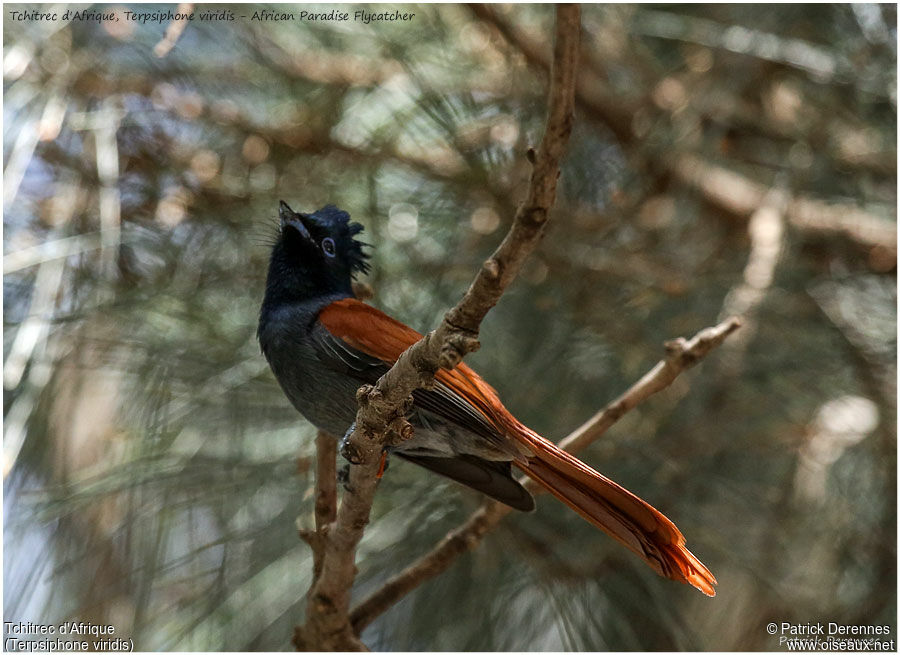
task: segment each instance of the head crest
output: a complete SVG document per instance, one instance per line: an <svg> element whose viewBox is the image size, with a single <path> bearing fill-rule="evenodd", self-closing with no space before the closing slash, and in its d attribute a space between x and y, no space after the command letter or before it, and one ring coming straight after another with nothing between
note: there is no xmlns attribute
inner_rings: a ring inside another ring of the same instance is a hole
<svg viewBox="0 0 900 655"><path fill-rule="evenodd" d="M370 267L366 260L370 257L368 253L363 252L363 248L370 245L353 238L364 230L363 226L356 222L351 222L349 213L332 205L326 205L317 211L310 214L296 214L281 200L280 209L283 221L287 212L293 215L299 217L314 237L320 240L326 237L333 239L338 256L344 259L352 272L367 273Z"/></svg>

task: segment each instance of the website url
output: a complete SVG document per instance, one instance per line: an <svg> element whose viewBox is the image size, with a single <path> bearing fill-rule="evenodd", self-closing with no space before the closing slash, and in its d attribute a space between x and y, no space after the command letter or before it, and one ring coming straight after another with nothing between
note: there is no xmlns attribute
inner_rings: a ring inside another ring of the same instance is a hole
<svg viewBox="0 0 900 655"><path fill-rule="evenodd" d="M806 652L823 651L846 652L888 652L898 650L894 640L827 638L823 639L818 637L810 638L802 638L781 636L779 640L779 645L787 648L788 651L802 651Z"/></svg>

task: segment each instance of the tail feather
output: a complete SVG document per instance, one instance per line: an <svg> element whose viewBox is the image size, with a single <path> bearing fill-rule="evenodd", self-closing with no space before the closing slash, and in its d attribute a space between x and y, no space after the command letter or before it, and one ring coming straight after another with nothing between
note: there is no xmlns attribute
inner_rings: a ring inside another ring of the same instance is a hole
<svg viewBox="0 0 900 655"><path fill-rule="evenodd" d="M638 497L569 454L532 432L528 439L534 443L536 436L542 443L540 448L534 448L535 456L514 461L524 472L591 523L604 531L640 557L663 577L690 584L708 596L715 596L716 577L685 547L685 539L675 525L660 512Z"/></svg>
<svg viewBox="0 0 900 655"><path fill-rule="evenodd" d="M502 404L492 388L463 363L452 371L440 370L437 375L440 380L460 393L506 435L516 439L522 455L513 461L523 471L591 523L604 531L635 553L662 576L692 585L708 596L715 596L716 577L685 547L685 539L675 525L660 512L641 499L520 423Z"/></svg>

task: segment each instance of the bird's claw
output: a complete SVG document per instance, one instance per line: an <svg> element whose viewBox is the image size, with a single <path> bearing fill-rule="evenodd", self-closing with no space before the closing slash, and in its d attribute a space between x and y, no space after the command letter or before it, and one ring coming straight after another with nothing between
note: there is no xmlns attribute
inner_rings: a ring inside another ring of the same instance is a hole
<svg viewBox="0 0 900 655"><path fill-rule="evenodd" d="M354 465L358 465L362 463L362 455L356 446L352 443L350 438L354 431L356 424L354 422L341 439L339 445L339 451L343 458Z"/></svg>
<svg viewBox="0 0 900 655"><path fill-rule="evenodd" d="M357 465L361 464L363 460L362 455L359 451L356 446L349 442L349 440L341 441L340 448L340 452L343 458L353 465Z"/></svg>
<svg viewBox="0 0 900 655"><path fill-rule="evenodd" d="M355 422L350 427L340 441L339 446L340 455L351 465L360 465L363 461L363 455L355 444L352 443L351 436L355 429ZM389 465L388 459L389 449L385 447L382 451L380 464L376 477L380 480ZM345 487L349 480L349 466L342 468Z"/></svg>

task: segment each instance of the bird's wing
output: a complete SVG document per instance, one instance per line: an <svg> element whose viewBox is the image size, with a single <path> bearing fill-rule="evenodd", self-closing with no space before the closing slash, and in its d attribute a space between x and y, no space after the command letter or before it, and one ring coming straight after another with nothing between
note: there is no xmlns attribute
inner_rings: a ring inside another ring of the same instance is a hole
<svg viewBox="0 0 900 655"><path fill-rule="evenodd" d="M420 334L374 308L349 298L327 306L319 315L319 325L313 328L313 338L318 346L320 359L326 364L367 383L373 383L386 372L404 350L421 338ZM452 457L436 457L396 450L395 454L432 471L457 481L521 511L534 510L534 499L512 476L509 461L491 461L463 454ZM439 374L433 389L417 389L412 393L415 407L447 420L492 443L500 450L508 451L512 442L500 432L492 422L467 399L472 390L450 378L449 383Z"/></svg>
<svg viewBox="0 0 900 655"><path fill-rule="evenodd" d="M320 312L319 321L332 336L336 337L350 347L391 366L405 350L423 337L420 333L371 306L352 298L348 298L331 303ZM456 412L464 405L467 414L491 426L493 434L519 437L517 431L521 425L502 404L495 390L467 365L461 362L454 370L439 369L435 375L438 395L453 397Z"/></svg>
<svg viewBox="0 0 900 655"><path fill-rule="evenodd" d="M329 366L340 367L342 371L370 384L378 380L406 349L421 338L421 334L372 307L354 299L344 299L328 305L319 315L319 327L313 330L313 338L319 347L320 359ZM472 398L484 403L477 390L464 376L443 375L450 372L440 370L433 389L418 389L412 392L415 406L444 418L493 443L505 451L511 442Z"/></svg>

